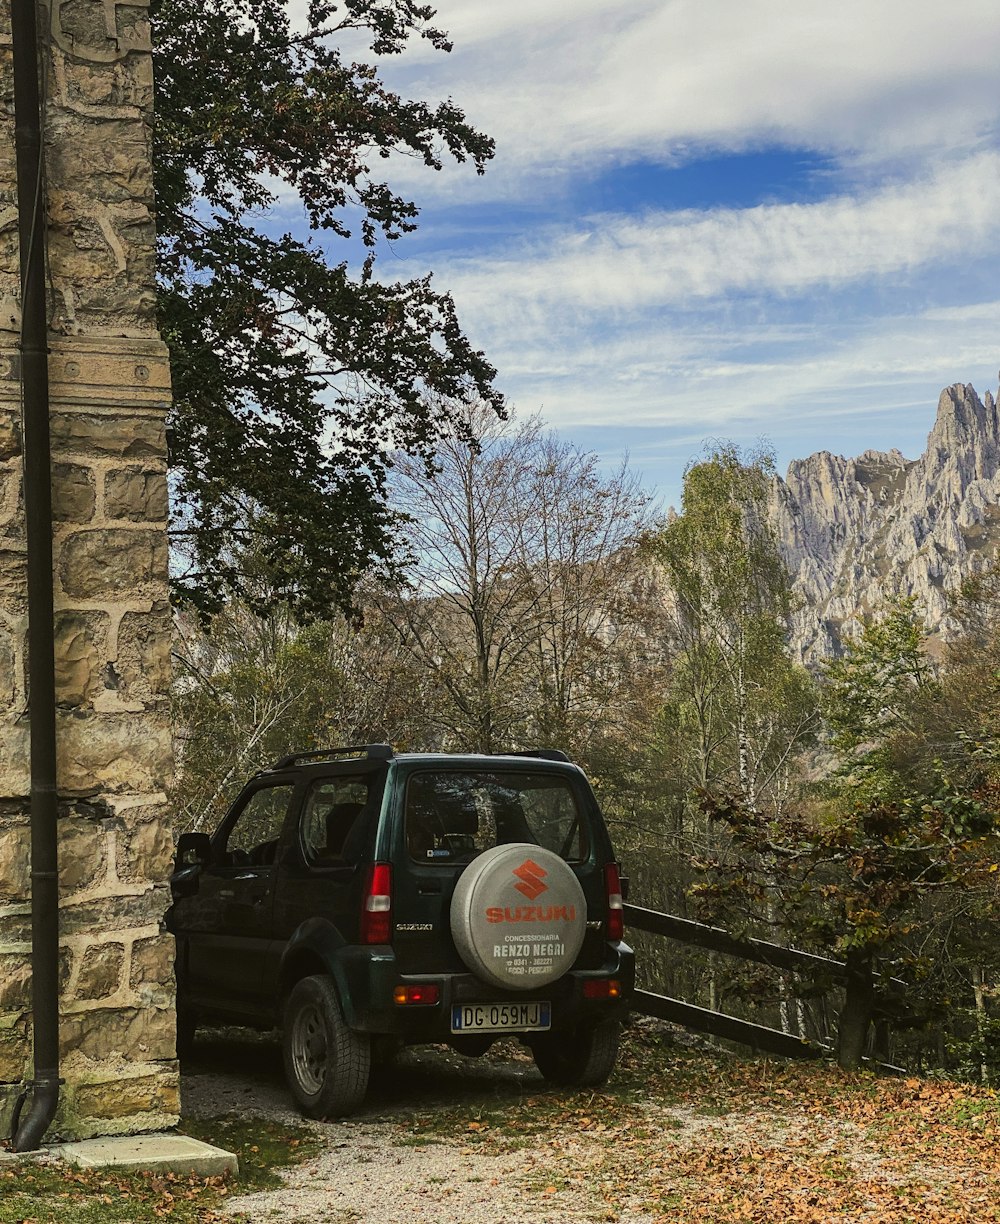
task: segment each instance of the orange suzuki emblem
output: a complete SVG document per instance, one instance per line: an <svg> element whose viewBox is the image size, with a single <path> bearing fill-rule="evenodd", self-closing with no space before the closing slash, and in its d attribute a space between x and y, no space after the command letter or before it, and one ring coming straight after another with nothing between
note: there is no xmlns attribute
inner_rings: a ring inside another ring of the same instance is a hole
<svg viewBox="0 0 1000 1224"><path fill-rule="evenodd" d="M512 872L521 882L514 887L529 899L533 901L548 889L548 885L543 882L545 877L548 873L529 858Z"/></svg>

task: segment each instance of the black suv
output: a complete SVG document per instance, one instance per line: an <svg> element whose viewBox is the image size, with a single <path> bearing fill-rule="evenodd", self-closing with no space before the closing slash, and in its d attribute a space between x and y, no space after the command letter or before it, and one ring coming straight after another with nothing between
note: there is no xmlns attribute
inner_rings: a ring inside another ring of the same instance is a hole
<svg viewBox="0 0 1000 1224"><path fill-rule="evenodd" d="M397 754L386 744L286 756L251 779L214 834L186 833L179 840L167 925L176 937L179 1045L201 1020L282 1028L285 1074L302 1112L318 1118L349 1113L364 1098L372 1065L404 1044L446 1042L465 1054L482 1054L502 1035L514 1035L529 1046L544 1077L563 1085L596 1085L606 1080L616 1060L620 1022L634 979L634 957L623 939L622 887L604 819L583 772L557 750L508 755Z"/></svg>

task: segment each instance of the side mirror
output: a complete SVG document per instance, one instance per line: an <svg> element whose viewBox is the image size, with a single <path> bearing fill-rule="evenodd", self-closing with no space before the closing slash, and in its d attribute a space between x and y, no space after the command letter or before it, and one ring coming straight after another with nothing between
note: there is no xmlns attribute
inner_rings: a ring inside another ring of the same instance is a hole
<svg viewBox="0 0 1000 1224"><path fill-rule="evenodd" d="M208 865L212 859L212 849L210 836L206 833L200 832L185 832L179 837L176 854L176 870L193 867L200 867Z"/></svg>

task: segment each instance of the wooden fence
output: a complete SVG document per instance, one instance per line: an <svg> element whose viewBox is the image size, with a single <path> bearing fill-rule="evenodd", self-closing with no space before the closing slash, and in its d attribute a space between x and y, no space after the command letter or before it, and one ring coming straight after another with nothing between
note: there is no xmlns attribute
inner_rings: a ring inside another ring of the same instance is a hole
<svg viewBox="0 0 1000 1224"><path fill-rule="evenodd" d="M710 951L762 964L784 971L806 972L827 977L831 982L840 983L846 981L846 965L841 961L751 938L739 938L722 929L626 903L624 909L626 926ZM678 999L642 990L635 990L632 1002L633 1010L678 1024L689 1029L745 1044L756 1051L794 1058L820 1058L828 1056L830 1051L826 1045L730 1015L700 1007ZM888 979L882 983L876 998L876 1017L883 1020L904 1021L910 1017L905 1004L906 984L898 979Z"/></svg>

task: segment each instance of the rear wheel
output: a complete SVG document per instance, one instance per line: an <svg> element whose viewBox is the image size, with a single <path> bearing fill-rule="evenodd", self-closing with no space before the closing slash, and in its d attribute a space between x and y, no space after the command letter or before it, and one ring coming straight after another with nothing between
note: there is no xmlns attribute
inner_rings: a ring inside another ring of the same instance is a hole
<svg viewBox="0 0 1000 1224"><path fill-rule="evenodd" d="M616 1063L620 1034L620 1021L608 1020L592 1026L578 1029L571 1033L551 1033L540 1036L533 1041L531 1047L536 1065L544 1078L555 1084L570 1087L600 1086L608 1079Z"/></svg>
<svg viewBox="0 0 1000 1224"><path fill-rule="evenodd" d="M306 1116L316 1118L343 1116L352 1112L361 1104L367 1090L371 1065L371 1044L369 1039L352 1031L345 1023L332 979L317 975L304 978L295 985L289 996L285 1011L282 1043L285 1072L290 1091L297 1105Z"/></svg>

